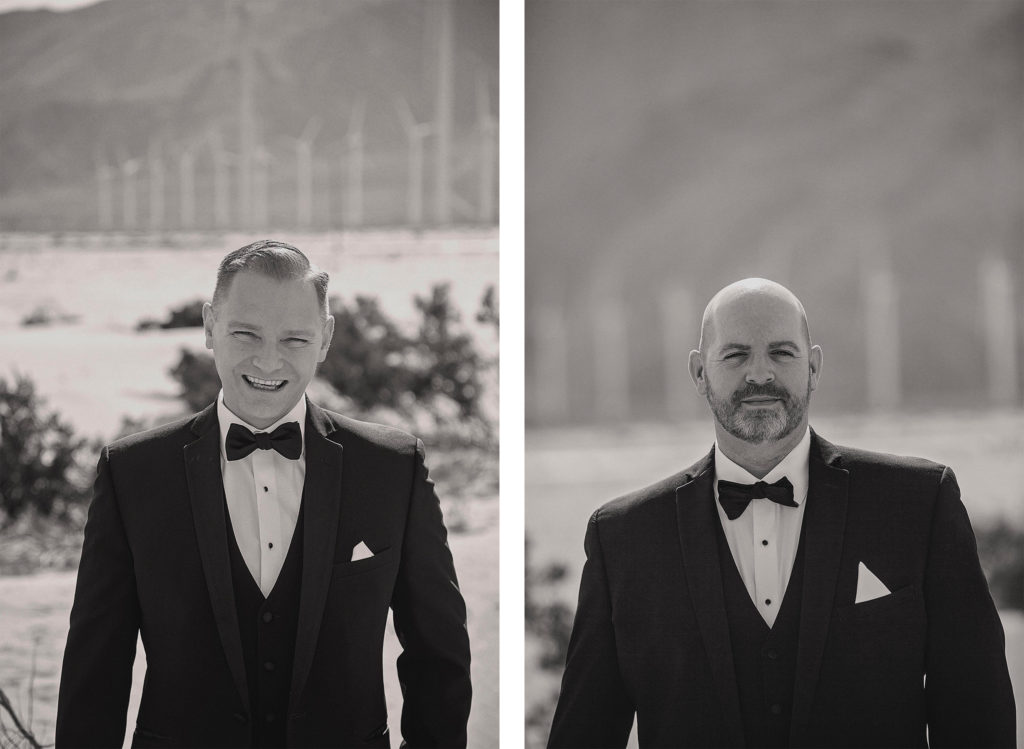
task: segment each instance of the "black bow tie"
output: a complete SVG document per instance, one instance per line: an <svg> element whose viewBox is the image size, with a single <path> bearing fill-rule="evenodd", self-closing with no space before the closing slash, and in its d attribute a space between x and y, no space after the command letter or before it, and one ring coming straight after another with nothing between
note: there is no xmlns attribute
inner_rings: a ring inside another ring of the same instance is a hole
<svg viewBox="0 0 1024 749"><path fill-rule="evenodd" d="M759 498L766 498L780 505L791 507L798 507L797 503L793 499L793 487L788 478L784 477L770 485L760 480L754 484L744 484L721 480L717 482L720 502L728 518L733 521L744 512L751 500Z"/></svg>
<svg viewBox="0 0 1024 749"><path fill-rule="evenodd" d="M262 450L274 449L284 457L293 460L299 459L302 451L302 437L298 422L290 422L281 425L271 433L262 432L254 433L239 423L232 423L229 428L225 443L226 456L229 461L241 460L258 448Z"/></svg>

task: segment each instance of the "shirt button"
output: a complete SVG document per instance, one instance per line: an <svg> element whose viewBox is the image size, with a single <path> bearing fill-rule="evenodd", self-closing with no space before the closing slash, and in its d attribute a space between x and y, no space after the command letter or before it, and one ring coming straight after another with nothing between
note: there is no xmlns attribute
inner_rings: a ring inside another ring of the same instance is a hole
<svg viewBox="0 0 1024 749"><path fill-rule="evenodd" d="M268 547L269 549L273 549L273 542L268 542Z"/></svg>
<svg viewBox="0 0 1024 749"><path fill-rule="evenodd" d="M771 649L765 652L765 654L769 660L775 660L779 657L777 651Z"/></svg>
<svg viewBox="0 0 1024 749"><path fill-rule="evenodd" d="M767 539L762 540L762 546L767 546L768 544L769 543Z"/></svg>
<svg viewBox="0 0 1024 749"><path fill-rule="evenodd" d="M264 492L268 492L269 490L270 489L266 486L263 487L264 491Z"/></svg>
<svg viewBox="0 0 1024 749"><path fill-rule="evenodd" d="M771 706L771 711L773 715L780 715L782 711L782 708L780 704L776 703Z"/></svg>
<svg viewBox="0 0 1024 749"><path fill-rule="evenodd" d="M247 723L247 716L244 714L239 712L233 714L234 719L238 722L242 724Z"/></svg>
<svg viewBox="0 0 1024 749"><path fill-rule="evenodd" d="M274 663L270 661L268 661L264 663L264 669L269 672L273 671L275 667Z"/></svg>
<svg viewBox="0 0 1024 749"><path fill-rule="evenodd" d="M772 601L771 599L765 599L765 604L767 605L771 605Z"/></svg>
<svg viewBox="0 0 1024 749"><path fill-rule="evenodd" d="M272 621L273 619L273 614L270 612L265 612L262 614L262 618L263 622L268 623Z"/></svg>

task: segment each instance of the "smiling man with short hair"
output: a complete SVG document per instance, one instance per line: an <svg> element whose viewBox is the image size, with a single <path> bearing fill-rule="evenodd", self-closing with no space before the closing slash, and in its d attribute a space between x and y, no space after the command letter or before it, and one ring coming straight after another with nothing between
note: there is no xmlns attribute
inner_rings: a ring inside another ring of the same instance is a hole
<svg viewBox="0 0 1024 749"><path fill-rule="evenodd" d="M678 474L602 506L590 518L585 541L587 556L549 747L625 747L635 716L640 747L1013 747L1016 712L1005 659L1003 631L979 563L974 537L952 470L935 463L832 445L809 428L808 405L821 373L823 351L811 342L804 308L790 290L766 279L745 279L723 288L706 306L698 349L690 352L689 373L713 413L716 442L708 456Z"/></svg>
<svg viewBox="0 0 1024 749"><path fill-rule="evenodd" d="M389 607L403 651L397 665L403 693L402 734L409 747L464 747L471 695L466 617L439 505L425 466L422 442L405 433L322 410L304 394L331 344L334 322L327 309L327 274L314 268L299 250L282 242L261 241L232 252L220 264L213 301L203 309L206 344L212 351L223 388L215 403L193 417L117 441L103 449L88 519L61 679L56 734L56 747L119 747L123 743L137 636L141 633L148 665L132 746L205 747L389 747L390 739L383 686L382 645Z"/></svg>

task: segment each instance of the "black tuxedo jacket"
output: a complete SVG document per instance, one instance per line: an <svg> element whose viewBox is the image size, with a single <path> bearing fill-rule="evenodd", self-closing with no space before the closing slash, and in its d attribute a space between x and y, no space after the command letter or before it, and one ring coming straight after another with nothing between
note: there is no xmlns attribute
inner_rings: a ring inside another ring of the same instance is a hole
<svg viewBox="0 0 1024 749"><path fill-rule="evenodd" d="M1015 745L1014 703L1004 653L1004 634L979 563L974 536L952 471L935 463L834 446L812 435L808 496L804 519L804 573L790 741L795 747L1010 747ZM713 453L680 474L603 506L591 517L585 541L587 556L560 695L549 741L549 747L625 747L635 713L641 747L742 747L745 742L717 548ZM891 595L855 605L858 563L864 562L891 590Z"/></svg>
<svg viewBox="0 0 1024 749"><path fill-rule="evenodd" d="M122 746L137 637L140 630L148 663L133 746L230 747L249 745L251 714L230 569L216 408L212 405L194 417L115 442L103 450L87 525L60 685L56 747ZM382 673L382 645L389 606L404 650L397 663L404 696L401 731L408 746L464 746L471 695L466 610L458 586L437 497L424 465L422 443L392 428L358 422L307 403L301 594L288 713L289 746L389 747ZM362 540L375 555L349 562L352 548Z"/></svg>

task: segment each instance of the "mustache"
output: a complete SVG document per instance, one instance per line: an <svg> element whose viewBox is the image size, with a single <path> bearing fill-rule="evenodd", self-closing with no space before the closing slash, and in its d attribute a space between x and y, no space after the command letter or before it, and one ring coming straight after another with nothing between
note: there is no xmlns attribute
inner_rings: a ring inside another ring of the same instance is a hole
<svg viewBox="0 0 1024 749"><path fill-rule="evenodd" d="M770 397L777 398L788 403L791 399L791 394L786 388L772 383L761 385L752 383L748 383L745 387L734 392L730 398L734 406L738 406L745 399L753 397Z"/></svg>

